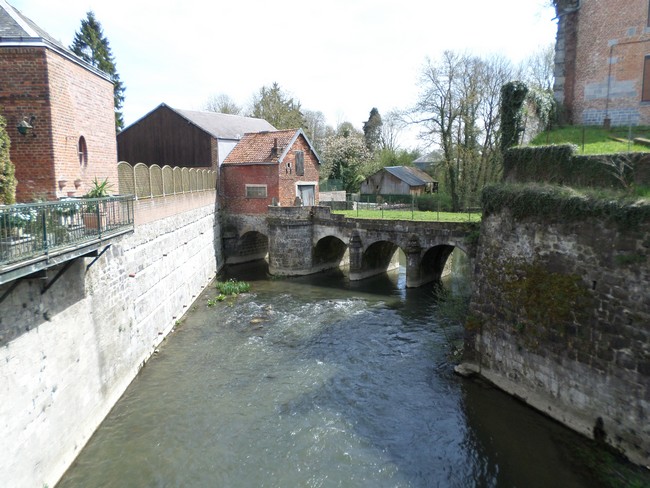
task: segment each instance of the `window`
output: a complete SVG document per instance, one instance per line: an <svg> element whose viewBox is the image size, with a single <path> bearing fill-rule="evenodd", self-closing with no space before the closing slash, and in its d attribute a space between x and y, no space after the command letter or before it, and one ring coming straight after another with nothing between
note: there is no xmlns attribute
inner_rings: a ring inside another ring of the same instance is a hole
<svg viewBox="0 0 650 488"><path fill-rule="evenodd" d="M246 198L267 198L267 185L262 185L246 184Z"/></svg>
<svg viewBox="0 0 650 488"><path fill-rule="evenodd" d="M82 135L79 139L78 144L78 156L80 165L84 166L87 165L88 161L88 152L86 143L85 139Z"/></svg>
<svg viewBox="0 0 650 488"><path fill-rule="evenodd" d="M295 151L294 156L295 154L295 171L297 176L304 176L304 155L303 151L298 150L300 151Z"/></svg>
<svg viewBox="0 0 650 488"><path fill-rule="evenodd" d="M650 101L650 56L646 56L644 60L643 80L642 91L642 96L641 101Z"/></svg>

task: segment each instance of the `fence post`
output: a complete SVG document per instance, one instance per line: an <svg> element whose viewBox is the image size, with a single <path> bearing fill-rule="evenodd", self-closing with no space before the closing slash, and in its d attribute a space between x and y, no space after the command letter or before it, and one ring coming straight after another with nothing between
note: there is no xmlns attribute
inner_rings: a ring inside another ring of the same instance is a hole
<svg viewBox="0 0 650 488"><path fill-rule="evenodd" d="M48 250L47 233L46 212L45 206L42 210L41 216L43 236L43 249L46 254Z"/></svg>

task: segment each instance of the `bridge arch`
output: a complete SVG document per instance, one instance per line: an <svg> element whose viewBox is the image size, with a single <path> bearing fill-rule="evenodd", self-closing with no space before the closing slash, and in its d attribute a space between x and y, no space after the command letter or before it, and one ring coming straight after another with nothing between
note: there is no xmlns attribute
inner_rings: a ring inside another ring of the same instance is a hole
<svg viewBox="0 0 650 488"><path fill-rule="evenodd" d="M348 245L340 237L332 235L328 235L319 239L313 248L312 255L312 265L315 271L320 271L333 268L349 266L349 258Z"/></svg>
<svg viewBox="0 0 650 488"><path fill-rule="evenodd" d="M430 248L424 252L420 261L419 269L420 280L421 284L439 280L442 276L449 258L453 251L455 246L447 244L440 244Z"/></svg>
<svg viewBox="0 0 650 488"><path fill-rule="evenodd" d="M267 258L269 250L269 237L265 234L256 230L248 230L239 235L235 239L231 238L228 242L224 242L224 251L226 264L238 264Z"/></svg>
<svg viewBox="0 0 650 488"><path fill-rule="evenodd" d="M399 256L400 246L388 240L377 240L371 243L364 248L359 245L361 244L353 237L351 244L350 272L349 279L354 281L364 279L399 267ZM356 253L356 258L352 255Z"/></svg>

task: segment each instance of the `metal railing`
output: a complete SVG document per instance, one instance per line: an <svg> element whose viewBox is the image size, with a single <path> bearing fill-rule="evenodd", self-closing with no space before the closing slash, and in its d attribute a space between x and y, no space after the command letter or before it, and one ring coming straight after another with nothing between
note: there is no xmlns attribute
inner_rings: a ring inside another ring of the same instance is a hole
<svg viewBox="0 0 650 488"><path fill-rule="evenodd" d="M0 206L0 266L16 263L70 248L78 247L92 241L100 240L133 228L134 217L134 197L129 195L91 199L69 199L53 202Z"/></svg>

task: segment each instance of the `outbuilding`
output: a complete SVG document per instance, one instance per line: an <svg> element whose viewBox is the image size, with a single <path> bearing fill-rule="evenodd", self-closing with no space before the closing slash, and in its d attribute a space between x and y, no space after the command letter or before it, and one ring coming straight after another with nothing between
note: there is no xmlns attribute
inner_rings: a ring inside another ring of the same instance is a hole
<svg viewBox="0 0 650 488"><path fill-rule="evenodd" d="M389 166L383 168L367 178L361 185L361 194L368 195L418 195L437 191L438 184L431 176L415 167L403 166Z"/></svg>
<svg viewBox="0 0 650 488"><path fill-rule="evenodd" d="M177 109L163 103L120 132L117 137L117 150L119 160L134 164L138 163L176 166L195 168L206 168L216 170L246 133L276 130L273 126L263 119L205 111L197 111Z"/></svg>
<svg viewBox="0 0 650 488"><path fill-rule="evenodd" d="M298 205L309 206L318 204L318 187L320 159L310 141L301 129L290 129L246 134L226 158L220 169L220 194L222 206L226 211L235 214L257 214L266 213L269 205L294 206Z"/></svg>

